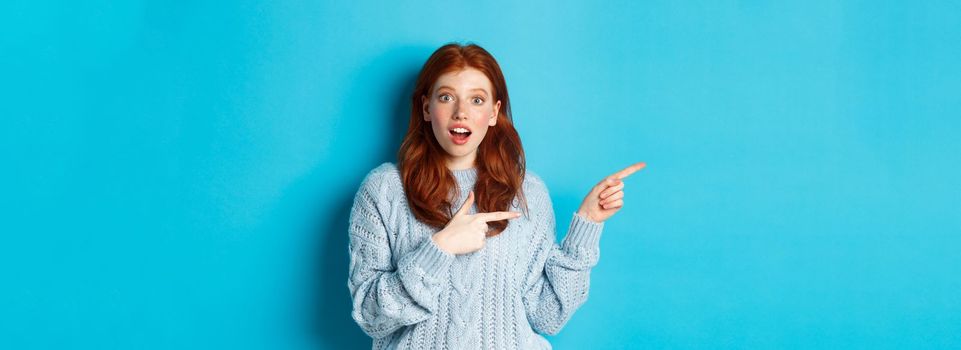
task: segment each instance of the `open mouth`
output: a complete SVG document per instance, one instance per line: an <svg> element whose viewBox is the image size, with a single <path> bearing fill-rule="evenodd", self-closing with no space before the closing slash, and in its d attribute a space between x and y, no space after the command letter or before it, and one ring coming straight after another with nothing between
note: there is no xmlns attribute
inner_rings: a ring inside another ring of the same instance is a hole
<svg viewBox="0 0 961 350"><path fill-rule="evenodd" d="M457 127L459 128L454 128L449 130L449 134L452 140L455 144L460 145L466 144L469 138L472 133L469 129L463 128Z"/></svg>

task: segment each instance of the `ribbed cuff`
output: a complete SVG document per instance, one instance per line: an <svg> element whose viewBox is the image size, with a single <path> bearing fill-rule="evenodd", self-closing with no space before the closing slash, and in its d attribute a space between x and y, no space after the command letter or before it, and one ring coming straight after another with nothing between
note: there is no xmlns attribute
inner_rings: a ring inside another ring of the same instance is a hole
<svg viewBox="0 0 961 350"><path fill-rule="evenodd" d="M422 245L412 252L414 255L411 259L412 264L421 268L427 275L434 276L438 274L442 271L450 267L455 258L453 254L447 253L440 249L429 236Z"/></svg>
<svg viewBox="0 0 961 350"><path fill-rule="evenodd" d="M564 239L563 245L565 248L572 247L578 247L590 249L599 249L599 241L604 224L603 222L599 223L591 221L575 213L573 216L568 234Z"/></svg>

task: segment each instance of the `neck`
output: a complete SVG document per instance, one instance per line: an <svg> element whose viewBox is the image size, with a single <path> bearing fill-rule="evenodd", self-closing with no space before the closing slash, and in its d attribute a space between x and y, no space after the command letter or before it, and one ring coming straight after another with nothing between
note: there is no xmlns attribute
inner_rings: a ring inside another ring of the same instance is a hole
<svg viewBox="0 0 961 350"><path fill-rule="evenodd" d="M459 170L463 170L470 169L475 167L475 158L477 154L473 153L466 156L455 158L449 157L447 161L447 165L448 169L452 171Z"/></svg>

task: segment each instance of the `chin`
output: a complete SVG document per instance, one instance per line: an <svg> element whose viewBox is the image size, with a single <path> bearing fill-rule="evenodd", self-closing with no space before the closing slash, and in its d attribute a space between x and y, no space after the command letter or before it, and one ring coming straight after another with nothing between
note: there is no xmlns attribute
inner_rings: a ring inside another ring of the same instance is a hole
<svg viewBox="0 0 961 350"><path fill-rule="evenodd" d="M469 154L476 149L476 147L472 148L467 145L462 146L452 145L447 151L448 154L457 157L461 157L465 156Z"/></svg>
<svg viewBox="0 0 961 350"><path fill-rule="evenodd" d="M462 151L460 152L455 153L453 152L448 152L452 155L456 156L457 157L461 157L466 156L471 152L469 151Z"/></svg>

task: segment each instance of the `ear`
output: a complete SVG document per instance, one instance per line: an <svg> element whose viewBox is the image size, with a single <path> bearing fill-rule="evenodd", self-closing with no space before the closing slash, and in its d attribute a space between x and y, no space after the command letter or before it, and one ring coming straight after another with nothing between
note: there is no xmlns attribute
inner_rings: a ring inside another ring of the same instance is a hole
<svg viewBox="0 0 961 350"><path fill-rule="evenodd" d="M430 121L429 110L429 101L427 97L427 96L422 95L422 110L425 122L426 121Z"/></svg>
<svg viewBox="0 0 961 350"><path fill-rule="evenodd" d="M501 107L501 101L499 100L495 103L494 108L494 112L489 119L489 126L495 126L499 115L500 105Z"/></svg>

